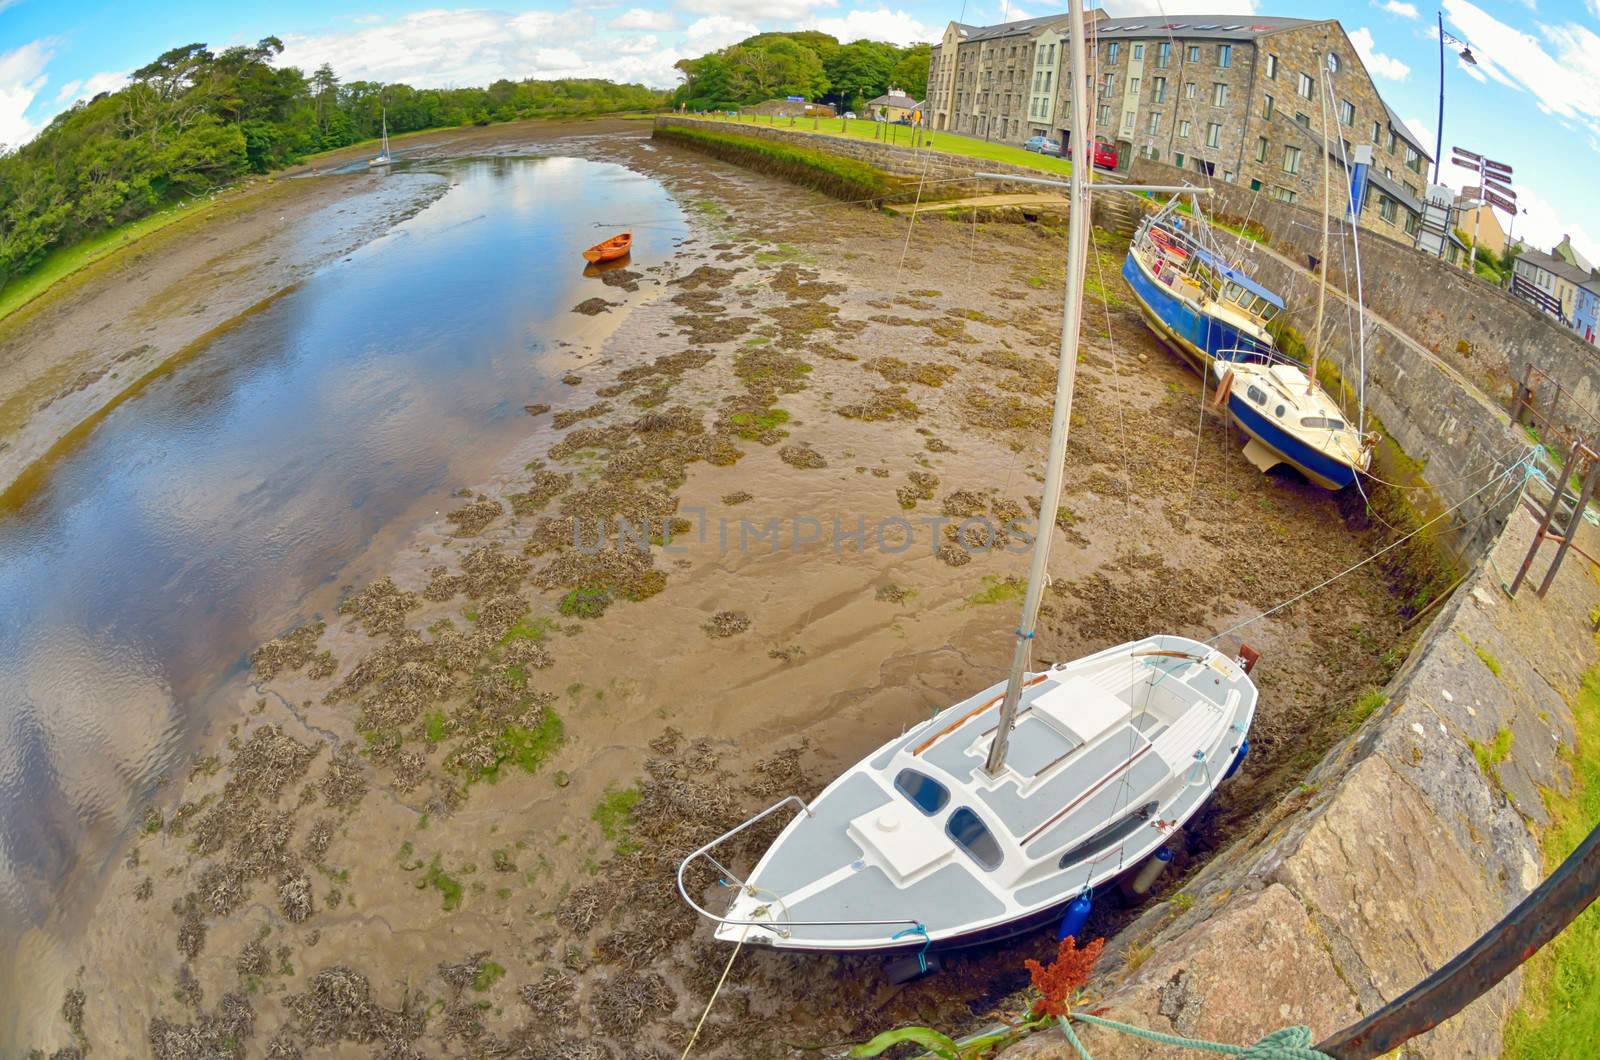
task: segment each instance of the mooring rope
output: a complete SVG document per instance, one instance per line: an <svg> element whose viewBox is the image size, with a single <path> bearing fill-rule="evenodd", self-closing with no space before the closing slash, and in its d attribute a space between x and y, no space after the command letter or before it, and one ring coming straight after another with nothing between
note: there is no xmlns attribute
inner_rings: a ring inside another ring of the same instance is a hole
<svg viewBox="0 0 1600 1060"><path fill-rule="evenodd" d="M750 927L746 926L728 961L679 1060L687 1060L719 995L744 944Z"/></svg>
<svg viewBox="0 0 1600 1060"><path fill-rule="evenodd" d="M1086 1014L1074 1013L1069 1017L1058 1017L1057 1021L1064 1035L1082 1060L1092 1060L1091 1055L1071 1027L1071 1021L1079 1021L1163 1045L1255 1060L1329 1060L1328 1056L1313 1047L1310 1029L1304 1026L1293 1026L1274 1031L1252 1045L1240 1046L1164 1033Z"/></svg>

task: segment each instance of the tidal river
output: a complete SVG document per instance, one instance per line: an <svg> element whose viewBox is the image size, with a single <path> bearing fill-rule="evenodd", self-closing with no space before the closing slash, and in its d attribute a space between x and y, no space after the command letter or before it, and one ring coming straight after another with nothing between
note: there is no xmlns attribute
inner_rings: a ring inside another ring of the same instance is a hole
<svg viewBox="0 0 1600 1060"><path fill-rule="evenodd" d="M167 774L180 775L199 729L240 703L249 649L314 612L330 610L341 588L376 565L401 530L446 505L450 491L479 481L529 428L523 405L546 399L602 322L570 312L575 303L613 291L585 274L579 252L625 221L634 225L633 269L666 261L686 231L678 208L660 184L620 166L571 158L464 160L352 179L448 179L451 188L426 209L223 332L111 411L13 507L0 513L0 948L19 962L0 971L0 997L19 996L4 985L23 967L42 973L95 894L97 881ZM0 1003L0 1031L16 1015Z"/></svg>

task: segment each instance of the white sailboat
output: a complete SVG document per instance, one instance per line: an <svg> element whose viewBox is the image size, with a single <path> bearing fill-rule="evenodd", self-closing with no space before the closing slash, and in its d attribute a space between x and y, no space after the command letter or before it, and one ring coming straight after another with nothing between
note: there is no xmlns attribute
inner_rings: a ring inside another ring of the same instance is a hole
<svg viewBox="0 0 1600 1060"><path fill-rule="evenodd" d="M1008 679L943 710L919 728L888 742L845 772L808 805L791 795L688 856L677 870L680 895L714 923L718 939L808 951L881 952L967 944L1012 934L1057 917L1071 903L1155 853L1188 821L1242 758L1258 695L1245 662L1185 637L1158 635L1032 672L1029 659L1054 536L1047 528L1034 541L1026 595ZM1059 505L1076 370L1089 223L1090 136L1073 137L1067 280L1055 405L1040 511L1053 513ZM791 807L798 810L745 879L718 860L717 848L758 821ZM724 914L708 911L687 880L698 862L714 867L735 894ZM1071 0L1070 58L1076 86L1086 66L1082 0ZM1089 129L1085 92L1073 92L1074 129Z"/></svg>
<svg viewBox="0 0 1600 1060"><path fill-rule="evenodd" d="M385 107L382 114L382 127L380 151L378 155L368 161L369 168L389 165L391 161L389 139L387 134L386 113Z"/></svg>

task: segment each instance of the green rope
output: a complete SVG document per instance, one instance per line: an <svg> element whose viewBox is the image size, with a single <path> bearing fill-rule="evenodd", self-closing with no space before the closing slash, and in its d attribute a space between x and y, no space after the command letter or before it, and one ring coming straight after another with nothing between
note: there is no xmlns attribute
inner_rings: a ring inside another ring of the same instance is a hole
<svg viewBox="0 0 1600 1060"><path fill-rule="evenodd" d="M1070 1019L1113 1030L1164 1045L1255 1060L1328 1060L1327 1056L1313 1048L1310 1029L1303 1026L1288 1027L1273 1032L1254 1044L1246 1047L1195 1039L1154 1031L1091 1015L1074 1013ZM1082 1060L1093 1060L1074 1032L1067 1017L1058 1017L1058 1022L1065 1036Z"/></svg>

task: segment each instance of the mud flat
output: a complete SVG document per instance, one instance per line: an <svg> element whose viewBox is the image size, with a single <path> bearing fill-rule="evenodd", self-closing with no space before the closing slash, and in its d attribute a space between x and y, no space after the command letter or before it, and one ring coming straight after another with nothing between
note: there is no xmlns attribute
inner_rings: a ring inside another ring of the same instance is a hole
<svg viewBox="0 0 1600 1060"><path fill-rule="evenodd" d="M409 528L385 571L254 653L254 686L152 809L70 952L80 969L64 996L34 998L22 1038L47 1050L86 1044L102 1055L307 1055L333 1046L358 1055L480 1055L570 1058L678 1056L729 956L678 901L672 875L683 854L786 793L809 796L863 752L1003 673L1019 594L1020 540L995 528L1030 514L1047 433L1065 235L1036 225L905 224L659 145L619 137L583 150L662 180L694 218L694 236L654 275L619 269L594 278L594 298L653 287L554 401L530 404L526 439L487 481L462 483L455 508ZM1348 567L1381 545L1383 529L1294 478L1260 477L1214 417L1201 418L1197 378L1150 338L1117 278L1124 246L1098 232L1086 340L1055 570L1036 659L1073 657L1156 629L1206 637ZM1251 758L1188 833L1178 868L1188 869L1294 790L1303 771L1352 725L1351 705L1400 665L1404 643L1397 573L1371 566L1241 634L1264 655ZM875 962L744 951L701 1035L697 1056L817 1056L909 1018L958 1029L1026 979L1020 961L1049 947L1036 939L954 955L945 974L901 989L885 986ZM486 134L473 151L514 154L528 146ZM1112 931L1121 915L1107 904L1098 928Z"/></svg>

